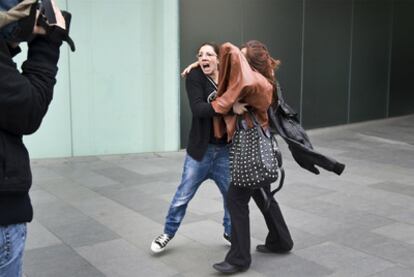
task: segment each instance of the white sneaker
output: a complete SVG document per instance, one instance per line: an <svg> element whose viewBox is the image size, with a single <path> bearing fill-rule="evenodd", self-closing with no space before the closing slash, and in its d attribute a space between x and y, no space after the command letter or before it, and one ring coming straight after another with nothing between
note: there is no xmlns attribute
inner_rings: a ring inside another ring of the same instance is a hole
<svg viewBox="0 0 414 277"><path fill-rule="evenodd" d="M159 253L165 250L165 248L170 240L173 238L171 237L166 234L162 234L160 235L152 241L151 247L151 251L155 253Z"/></svg>

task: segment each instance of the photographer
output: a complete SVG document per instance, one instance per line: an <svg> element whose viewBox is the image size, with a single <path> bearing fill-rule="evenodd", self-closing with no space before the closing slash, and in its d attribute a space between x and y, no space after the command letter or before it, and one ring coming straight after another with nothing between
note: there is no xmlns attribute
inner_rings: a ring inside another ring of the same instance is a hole
<svg viewBox="0 0 414 277"><path fill-rule="evenodd" d="M0 0L0 277L13 277L22 275L22 263L26 234L26 223L31 221L33 217L33 211L29 195L29 191L32 181L29 157L21 136L32 134L38 129L52 99L54 86L56 82L57 67L62 41L68 39L68 12L64 17L54 1L42 1L50 5L48 12L54 14L53 25L38 7L38 0ZM23 63L21 74L17 69L12 57L21 51L17 45L21 42L28 42L27 60Z"/></svg>

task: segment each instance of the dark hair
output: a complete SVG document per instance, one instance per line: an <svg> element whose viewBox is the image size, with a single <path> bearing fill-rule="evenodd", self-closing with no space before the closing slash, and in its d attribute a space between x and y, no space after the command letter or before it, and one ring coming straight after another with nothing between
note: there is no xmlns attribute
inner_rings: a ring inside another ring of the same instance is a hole
<svg viewBox="0 0 414 277"><path fill-rule="evenodd" d="M277 92L276 79L274 74L274 70L277 70L281 62L271 57L267 48L266 45L259 41L255 40L250 40L241 47L246 49L246 58L251 67L255 69L260 73L272 84L274 88L273 95L273 101L276 101L277 97Z"/></svg>
<svg viewBox="0 0 414 277"><path fill-rule="evenodd" d="M273 85L275 82L275 77L273 73L274 70L277 69L281 62L272 58L269 53L266 45L259 41L255 40L250 40L241 47L246 49L246 58L250 65L269 80Z"/></svg>
<svg viewBox="0 0 414 277"><path fill-rule="evenodd" d="M218 45L219 44L217 44L213 42L205 42L203 43L199 46L198 51L199 51L202 47L207 45L212 47L214 51L217 55L218 57L219 55L219 49L220 49Z"/></svg>

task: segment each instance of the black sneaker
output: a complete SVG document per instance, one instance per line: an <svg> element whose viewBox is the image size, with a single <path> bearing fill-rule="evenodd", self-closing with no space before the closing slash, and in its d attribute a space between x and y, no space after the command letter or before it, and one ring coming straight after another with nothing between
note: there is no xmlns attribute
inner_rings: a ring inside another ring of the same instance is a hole
<svg viewBox="0 0 414 277"><path fill-rule="evenodd" d="M154 253L159 253L165 250L165 248L170 240L173 238L171 237L166 234L162 234L160 235L152 241L151 247L151 251Z"/></svg>
<svg viewBox="0 0 414 277"><path fill-rule="evenodd" d="M256 251L260 252L261 253L274 253L274 251L272 251L267 247L265 246L267 245L262 244L264 245L257 245L256 247Z"/></svg>
<svg viewBox="0 0 414 277"><path fill-rule="evenodd" d="M214 264L213 267L215 269L220 272L224 274L233 274L242 272L246 271L249 267L249 266L244 267L233 265L225 261L222 261L224 262Z"/></svg>

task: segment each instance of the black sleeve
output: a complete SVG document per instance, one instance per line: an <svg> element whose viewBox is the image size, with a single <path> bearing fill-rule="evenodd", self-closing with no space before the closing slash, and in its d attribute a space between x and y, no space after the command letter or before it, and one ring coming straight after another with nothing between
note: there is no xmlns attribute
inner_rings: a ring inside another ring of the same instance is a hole
<svg viewBox="0 0 414 277"><path fill-rule="evenodd" d="M203 82L200 75L195 71L198 69L193 69L188 76L186 80L186 89L191 109L193 116L197 117L201 117L205 118L212 117L216 114L210 103L208 103L204 96L204 91Z"/></svg>
<svg viewBox="0 0 414 277"><path fill-rule="evenodd" d="M22 74L17 70L15 65L8 53L0 52L0 129L16 135L21 135L30 134L36 131L39 127L52 99L54 86L56 82L57 64L59 57L59 49L61 44L61 40L53 41L45 37L36 37L33 41L29 43L27 60L22 64Z"/></svg>

